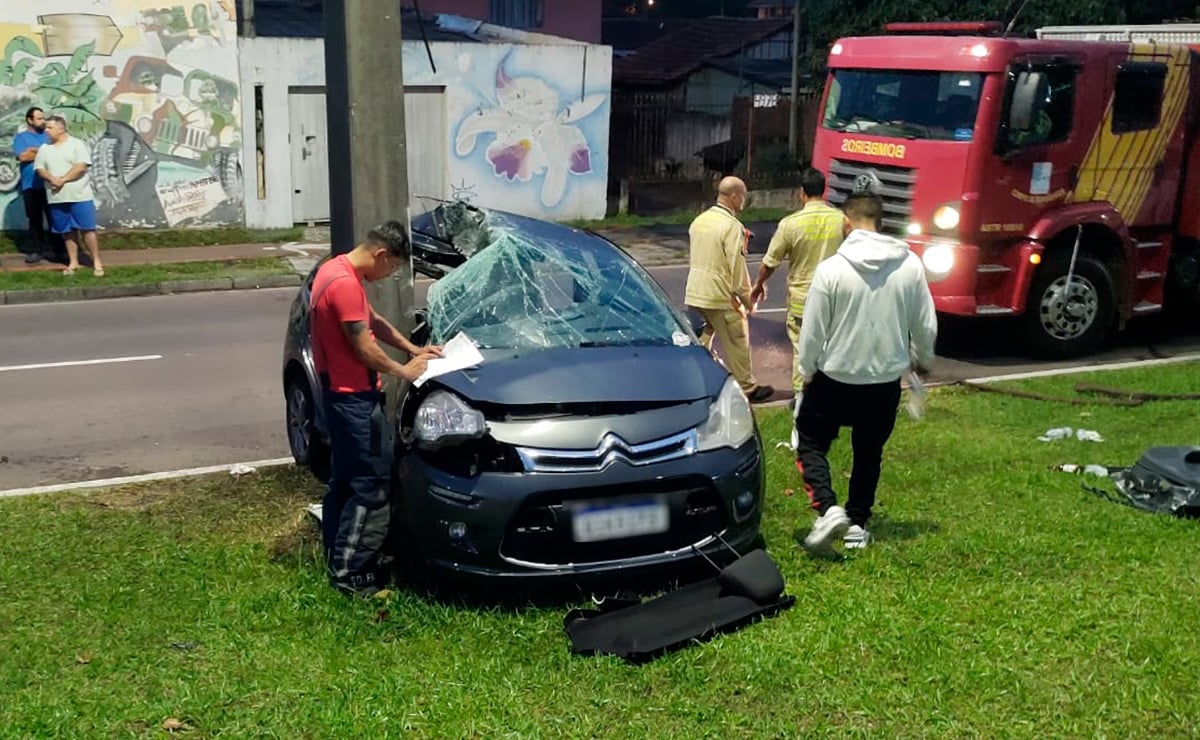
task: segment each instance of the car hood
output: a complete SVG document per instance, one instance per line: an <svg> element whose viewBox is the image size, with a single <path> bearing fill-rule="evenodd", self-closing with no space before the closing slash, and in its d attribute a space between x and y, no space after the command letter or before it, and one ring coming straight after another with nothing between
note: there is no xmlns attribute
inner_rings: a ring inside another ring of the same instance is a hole
<svg viewBox="0 0 1200 740"><path fill-rule="evenodd" d="M701 346L560 348L516 352L511 350L483 350L484 362L476 368L455 372L436 378L435 382L474 402L508 406L544 407L548 404L676 404L717 397L727 376L726 372Z"/></svg>

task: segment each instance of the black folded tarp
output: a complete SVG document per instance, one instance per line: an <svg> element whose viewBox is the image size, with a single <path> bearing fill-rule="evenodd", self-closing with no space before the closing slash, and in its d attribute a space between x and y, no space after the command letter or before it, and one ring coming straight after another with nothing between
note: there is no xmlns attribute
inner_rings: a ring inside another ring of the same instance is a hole
<svg viewBox="0 0 1200 740"><path fill-rule="evenodd" d="M755 550L722 570L717 576L643 602L635 599L610 599L602 603L598 609L574 610L567 615L564 626L575 654L613 654L635 663L644 662L697 641L707 640L719 634L734 631L761 619L776 615L794 604L795 598L784 594L784 582L777 566L763 550Z"/></svg>
<svg viewBox="0 0 1200 740"><path fill-rule="evenodd" d="M1115 496L1108 491L1085 484L1086 489L1104 498L1117 501L1143 510L1189 518L1200 518L1200 447L1164 446L1147 449L1136 463L1128 468L1108 468L1107 475L1123 498Z"/></svg>

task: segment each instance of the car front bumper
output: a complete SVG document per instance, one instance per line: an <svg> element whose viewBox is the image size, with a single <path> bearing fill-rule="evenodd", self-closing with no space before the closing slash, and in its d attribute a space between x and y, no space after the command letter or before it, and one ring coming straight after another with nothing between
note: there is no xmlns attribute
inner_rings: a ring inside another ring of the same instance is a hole
<svg viewBox="0 0 1200 740"><path fill-rule="evenodd" d="M725 543L743 554L758 542L765 483L761 443L757 436L739 449L722 449L638 467L619 460L598 472L546 473L482 473L470 479L452 475L431 465L418 454L403 455L397 467L402 535L412 538L420 558L435 569L463 576L492 579L585 580L592 577L649 575L695 564L706 556L720 563L733 558ZM572 525L573 505L583 501L596 502L630 495L652 497L668 506L669 526L667 532L594 542L575 542Z"/></svg>

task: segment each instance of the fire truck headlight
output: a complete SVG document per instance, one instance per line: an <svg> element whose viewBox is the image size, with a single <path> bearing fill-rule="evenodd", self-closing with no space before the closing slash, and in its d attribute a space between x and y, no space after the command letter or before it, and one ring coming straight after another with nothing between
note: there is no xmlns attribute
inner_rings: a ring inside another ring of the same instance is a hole
<svg viewBox="0 0 1200 740"><path fill-rule="evenodd" d="M953 206L946 205L940 207L934 212L933 219L934 226L938 229L944 231L952 231L958 227L960 219L959 211Z"/></svg>
<svg viewBox="0 0 1200 740"><path fill-rule="evenodd" d="M950 273L955 263L955 252L952 246L944 244L932 244L924 250L922 261L927 271L934 277L944 277Z"/></svg>

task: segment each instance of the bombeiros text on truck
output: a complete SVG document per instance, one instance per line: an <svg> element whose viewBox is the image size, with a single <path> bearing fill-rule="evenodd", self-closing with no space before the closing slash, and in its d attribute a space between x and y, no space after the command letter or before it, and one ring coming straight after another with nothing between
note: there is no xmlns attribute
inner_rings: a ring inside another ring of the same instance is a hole
<svg viewBox="0 0 1200 740"><path fill-rule="evenodd" d="M829 200L837 206L852 192L873 191L885 201L884 231L905 238L924 261L938 312L961 316L1014 316L1021 323L1024 346L1042 356L1069 357L1089 352L1131 317L1160 311L1165 303L1196 304L1200 298L1200 60L1200 25L1043 28L1032 38L1012 38L999 23L889 24L886 36L843 38L833 45L812 161L829 175Z"/></svg>

